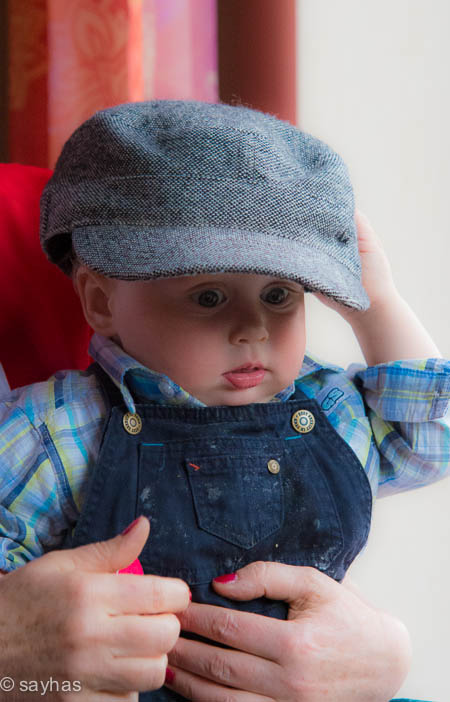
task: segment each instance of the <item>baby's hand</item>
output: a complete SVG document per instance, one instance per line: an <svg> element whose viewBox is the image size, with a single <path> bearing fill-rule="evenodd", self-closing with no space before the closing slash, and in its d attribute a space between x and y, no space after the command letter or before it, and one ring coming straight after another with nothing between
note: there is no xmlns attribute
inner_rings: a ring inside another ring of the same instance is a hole
<svg viewBox="0 0 450 702"><path fill-rule="evenodd" d="M315 294L324 304L338 312L351 326L363 353L368 366L395 361L412 359L437 358L441 357L439 350L423 326L397 290L394 283L390 265L381 243L365 215L356 209L355 218L357 228L358 244L362 268L362 283L370 300L369 310L361 311L340 304L321 294Z"/></svg>
<svg viewBox="0 0 450 702"><path fill-rule="evenodd" d="M369 297L372 309L389 301L397 294L389 262L380 240L366 216L361 211L355 210L355 220L357 228L358 245L362 269L362 283ZM339 312L347 321L356 315L360 314L360 312L336 302L330 298L320 293L315 293L316 297L327 306Z"/></svg>
<svg viewBox="0 0 450 702"><path fill-rule="evenodd" d="M357 226L358 246L361 260L362 270L362 283L369 297L372 306L389 301L396 292L395 286L392 275L391 267L381 241L375 232L367 217L361 211L355 210L355 221Z"/></svg>

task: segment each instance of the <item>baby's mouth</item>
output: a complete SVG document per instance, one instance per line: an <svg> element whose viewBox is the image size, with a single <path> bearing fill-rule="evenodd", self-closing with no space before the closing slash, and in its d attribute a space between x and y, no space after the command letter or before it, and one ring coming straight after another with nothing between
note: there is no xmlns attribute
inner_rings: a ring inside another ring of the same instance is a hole
<svg viewBox="0 0 450 702"><path fill-rule="evenodd" d="M227 372L222 375L237 389L245 389L253 387L260 384L263 380L265 375L265 370L261 363L258 362L254 363L249 363Z"/></svg>

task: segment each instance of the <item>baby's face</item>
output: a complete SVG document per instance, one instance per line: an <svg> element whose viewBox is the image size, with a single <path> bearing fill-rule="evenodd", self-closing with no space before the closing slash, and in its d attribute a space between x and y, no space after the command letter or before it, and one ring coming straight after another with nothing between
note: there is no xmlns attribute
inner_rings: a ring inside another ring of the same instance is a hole
<svg viewBox="0 0 450 702"><path fill-rule="evenodd" d="M148 368L165 374L192 395L207 405L239 405L268 401L296 378L302 365L305 348L304 292L302 286L294 282L256 274L223 274L219 273L145 281L114 281L110 293L110 307L115 335L126 352Z"/></svg>

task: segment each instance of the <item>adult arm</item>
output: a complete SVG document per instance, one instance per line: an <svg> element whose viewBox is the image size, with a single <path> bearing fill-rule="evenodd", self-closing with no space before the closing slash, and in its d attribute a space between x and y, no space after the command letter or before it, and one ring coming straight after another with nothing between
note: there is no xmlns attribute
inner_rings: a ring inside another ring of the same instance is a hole
<svg viewBox="0 0 450 702"><path fill-rule="evenodd" d="M388 702L400 687L409 669L411 654L409 635L400 621L364 601L351 584L340 584L313 568L291 566L275 563L256 562L238 571L234 579L226 583L214 582L214 588L224 596L241 600L248 600L264 595L269 598L285 600L289 603L289 620L283 621L260 615L206 605L192 604L180 617L182 629L196 633L231 647L225 649L180 637L169 655L170 687L189 699L198 702L320 702L327 699L337 702Z"/></svg>

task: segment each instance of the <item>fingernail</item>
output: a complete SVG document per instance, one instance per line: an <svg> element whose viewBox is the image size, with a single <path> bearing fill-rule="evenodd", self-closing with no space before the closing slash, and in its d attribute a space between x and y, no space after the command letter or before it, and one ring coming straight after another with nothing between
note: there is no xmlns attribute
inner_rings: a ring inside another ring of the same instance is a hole
<svg viewBox="0 0 450 702"><path fill-rule="evenodd" d="M175 676L175 673L170 668L166 668L165 683L172 684Z"/></svg>
<svg viewBox="0 0 450 702"><path fill-rule="evenodd" d="M122 535L124 535L131 531L135 526L139 520L141 518L139 517L136 519L123 530Z"/></svg>
<svg viewBox="0 0 450 702"><path fill-rule="evenodd" d="M225 583L235 580L237 576L235 572L230 574L226 574L219 576L215 578L214 577L214 582Z"/></svg>

